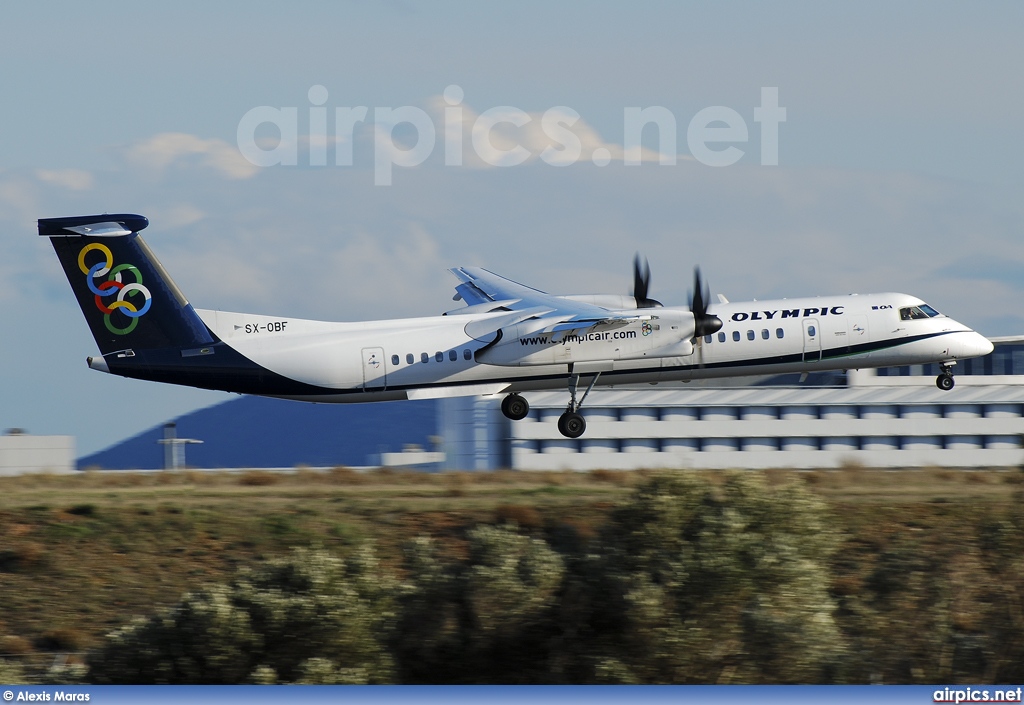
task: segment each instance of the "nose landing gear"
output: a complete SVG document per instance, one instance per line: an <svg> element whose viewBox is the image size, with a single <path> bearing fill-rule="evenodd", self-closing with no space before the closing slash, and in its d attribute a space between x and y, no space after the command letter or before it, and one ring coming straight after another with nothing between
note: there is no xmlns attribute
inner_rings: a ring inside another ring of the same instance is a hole
<svg viewBox="0 0 1024 705"><path fill-rule="evenodd" d="M941 372L936 379L936 386L943 391L948 391L954 388L955 384L951 367L949 365L943 364L941 367Z"/></svg>

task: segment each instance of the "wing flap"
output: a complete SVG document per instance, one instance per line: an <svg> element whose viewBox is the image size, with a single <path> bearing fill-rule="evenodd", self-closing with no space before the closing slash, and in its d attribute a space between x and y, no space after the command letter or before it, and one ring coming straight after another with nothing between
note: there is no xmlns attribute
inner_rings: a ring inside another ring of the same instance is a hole
<svg viewBox="0 0 1024 705"><path fill-rule="evenodd" d="M509 387L510 383L491 383L487 384L462 385L414 389L407 392L407 399L412 400L461 397L462 396L486 396L499 394Z"/></svg>

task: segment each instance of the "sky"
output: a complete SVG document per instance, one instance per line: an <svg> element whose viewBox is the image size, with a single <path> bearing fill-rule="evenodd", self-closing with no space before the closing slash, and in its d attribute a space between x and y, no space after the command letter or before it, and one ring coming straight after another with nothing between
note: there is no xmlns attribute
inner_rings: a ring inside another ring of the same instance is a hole
<svg viewBox="0 0 1024 705"><path fill-rule="evenodd" d="M653 274L651 295L668 304L685 304L694 266L729 300L886 291L908 292L989 336L1024 334L1020 301L1024 288L1024 43L1024 4L1009 2L818 2L479 3L396 1L386 2L207 3L49 2L14 4L0 25L0 326L0 427L75 436L82 456L188 411L231 398L228 394L127 380L86 369L85 358L97 350L48 241L36 235L36 218L131 211L151 219L144 237L195 307L328 320L357 320L434 314L455 308L449 266L478 265L551 293L629 293L634 252L648 256ZM776 124L777 161L763 119L765 89L774 89L786 119ZM674 130L649 124L638 133L629 111L652 108L675 121ZM335 121L362 106L367 116L350 128ZM251 126L245 117L277 116Z"/></svg>

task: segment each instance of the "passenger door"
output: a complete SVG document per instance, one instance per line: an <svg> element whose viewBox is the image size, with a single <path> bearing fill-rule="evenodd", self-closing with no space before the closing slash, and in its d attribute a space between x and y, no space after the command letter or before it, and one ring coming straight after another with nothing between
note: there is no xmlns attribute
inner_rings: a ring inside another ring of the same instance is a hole
<svg viewBox="0 0 1024 705"><path fill-rule="evenodd" d="M386 386L386 363L383 349L379 347L363 348L362 353L363 386L364 390L383 390Z"/></svg>
<svg viewBox="0 0 1024 705"><path fill-rule="evenodd" d="M820 362L821 358L821 332L817 318L805 318L803 321L803 362Z"/></svg>

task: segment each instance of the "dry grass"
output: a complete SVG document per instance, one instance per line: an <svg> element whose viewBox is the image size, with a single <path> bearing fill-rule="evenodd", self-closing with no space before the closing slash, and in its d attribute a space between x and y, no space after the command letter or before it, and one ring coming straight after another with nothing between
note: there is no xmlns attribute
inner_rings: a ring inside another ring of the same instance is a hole
<svg viewBox="0 0 1024 705"><path fill-rule="evenodd" d="M502 504L497 507L495 511L495 517L496 523L503 524L510 523L522 528L531 529L538 529L544 527L544 520L542 515L536 508L524 505Z"/></svg>
<svg viewBox="0 0 1024 705"><path fill-rule="evenodd" d="M240 475L238 481L240 485L254 487L260 487L279 484L280 480L280 476L275 473L253 470Z"/></svg>
<svg viewBox="0 0 1024 705"><path fill-rule="evenodd" d="M607 483L622 486L632 486L635 482L637 478L635 473L625 471L605 470L599 469L590 472L590 476L594 481Z"/></svg>
<svg viewBox="0 0 1024 705"><path fill-rule="evenodd" d="M33 652L33 647L30 641L22 637L13 635L0 636L0 655L11 656L18 656L27 654Z"/></svg>

